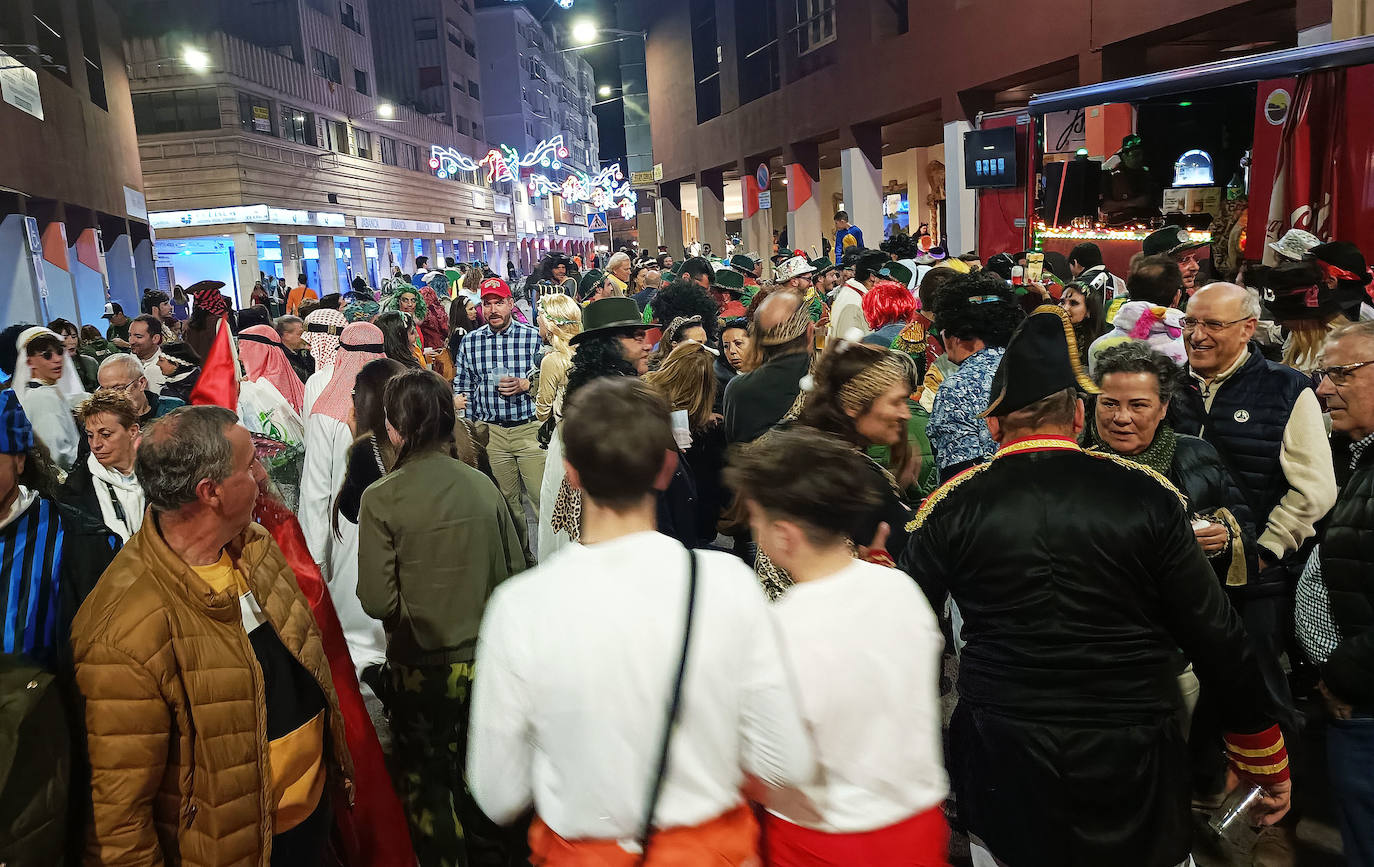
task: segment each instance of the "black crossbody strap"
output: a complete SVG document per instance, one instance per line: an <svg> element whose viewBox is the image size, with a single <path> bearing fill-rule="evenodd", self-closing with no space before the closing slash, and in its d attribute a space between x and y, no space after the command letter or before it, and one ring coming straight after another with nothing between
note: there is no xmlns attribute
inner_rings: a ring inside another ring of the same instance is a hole
<svg viewBox="0 0 1374 867"><path fill-rule="evenodd" d="M666 720L655 777L651 788L640 838L641 853L639 860L640 865L647 863L653 832L653 820L666 776L672 733L679 715L697 593L697 559L694 551L689 549L689 585L683 645Z"/></svg>

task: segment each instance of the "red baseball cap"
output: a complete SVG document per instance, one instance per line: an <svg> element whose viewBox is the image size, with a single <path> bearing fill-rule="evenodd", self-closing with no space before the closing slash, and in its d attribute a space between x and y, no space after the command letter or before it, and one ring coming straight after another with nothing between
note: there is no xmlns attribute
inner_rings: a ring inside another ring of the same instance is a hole
<svg viewBox="0 0 1374 867"><path fill-rule="evenodd" d="M498 277L491 277L482 281L479 288L479 298L485 298L491 296L503 298L512 298L512 292L506 281Z"/></svg>

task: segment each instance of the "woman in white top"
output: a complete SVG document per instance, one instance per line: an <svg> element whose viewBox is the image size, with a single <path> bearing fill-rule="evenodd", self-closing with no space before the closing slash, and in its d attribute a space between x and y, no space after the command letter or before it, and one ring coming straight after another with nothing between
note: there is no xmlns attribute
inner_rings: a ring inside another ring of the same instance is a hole
<svg viewBox="0 0 1374 867"><path fill-rule="evenodd" d="M135 455L142 432L133 403L120 391L100 390L79 406L78 415L91 449L87 458L72 469L61 489L63 501L98 519L125 544L141 527L146 507L144 492L134 472Z"/></svg>
<svg viewBox="0 0 1374 867"><path fill-rule="evenodd" d="M47 448L56 464L64 470L70 470L76 464L81 436L73 416L74 408L89 396L80 383L79 376L66 352L63 338L47 328L35 326L21 331L15 343L18 353L12 386L37 436Z"/></svg>
<svg viewBox="0 0 1374 867"><path fill-rule="evenodd" d="M821 770L818 780L768 797L766 827L771 867L930 867L947 864L948 831L941 807L949 788L942 762L941 715L938 679L943 639L928 601L910 577L892 567L885 551L872 551L861 561L835 517L868 511L883 500L881 492L870 488L871 474L858 451L810 427L770 432L736 458L726 472L727 482L746 503L755 539L795 581L775 605L785 655L792 670Z"/></svg>

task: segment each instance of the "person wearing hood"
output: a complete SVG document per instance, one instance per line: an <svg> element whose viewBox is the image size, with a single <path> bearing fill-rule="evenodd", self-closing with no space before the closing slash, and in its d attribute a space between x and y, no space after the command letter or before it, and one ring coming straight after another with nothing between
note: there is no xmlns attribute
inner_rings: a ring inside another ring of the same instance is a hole
<svg viewBox="0 0 1374 867"><path fill-rule="evenodd" d="M90 453L70 471L59 493L63 502L81 510L101 523L124 544L141 527L147 502L134 470L136 449L142 432L133 404L124 396L115 392L99 391L81 405L77 414L90 447Z"/></svg>
<svg viewBox="0 0 1374 867"><path fill-rule="evenodd" d="M306 316L304 338L316 363L316 370L306 382L303 403L304 413L311 413L315 401L326 386L331 376L340 345L341 333L350 322L345 313L336 310L318 309Z"/></svg>
<svg viewBox="0 0 1374 867"><path fill-rule="evenodd" d="M1146 257L1132 273L1127 284L1129 300L1123 304L1112 319L1112 330L1093 341L1088 350L1088 366L1090 375L1095 369L1097 356L1106 349L1129 340L1141 340L1164 354L1181 367L1188 361L1183 338L1183 312L1177 308L1183 293L1182 274L1175 260L1165 254Z"/></svg>
<svg viewBox="0 0 1374 867"><path fill-rule="evenodd" d="M160 401L178 401L187 405L201 374L201 360L190 346L182 341L165 345L158 361L159 368L166 377Z"/></svg>
<svg viewBox="0 0 1374 867"><path fill-rule="evenodd" d="M17 359L14 366L12 386L33 426L35 433L51 453L55 462L64 470L70 470L77 462L82 438L73 416L74 408L90 395L82 388L77 372L66 351L62 337L47 328L35 325L24 329L16 338Z"/></svg>
<svg viewBox="0 0 1374 867"><path fill-rule="evenodd" d="M291 368L276 330L271 325L256 325L242 330L238 337L238 349L245 376L239 383L238 414L244 426L251 432L294 445L304 444L305 435L304 426L300 413L304 400L304 386Z"/></svg>

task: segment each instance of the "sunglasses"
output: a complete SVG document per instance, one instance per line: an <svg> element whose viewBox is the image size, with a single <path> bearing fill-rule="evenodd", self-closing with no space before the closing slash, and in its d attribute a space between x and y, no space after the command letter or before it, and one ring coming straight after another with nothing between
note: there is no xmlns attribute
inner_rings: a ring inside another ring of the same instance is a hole
<svg viewBox="0 0 1374 867"><path fill-rule="evenodd" d="M39 352L30 353L28 357L39 357L46 361L50 361L61 357L65 354L65 350L46 349Z"/></svg>

